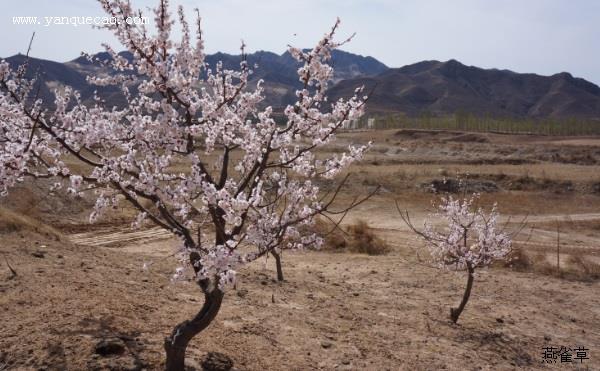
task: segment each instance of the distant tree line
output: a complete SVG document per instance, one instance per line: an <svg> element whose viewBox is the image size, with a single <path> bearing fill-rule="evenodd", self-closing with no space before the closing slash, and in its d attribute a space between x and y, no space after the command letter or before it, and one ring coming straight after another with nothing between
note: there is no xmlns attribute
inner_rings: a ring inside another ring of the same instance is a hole
<svg viewBox="0 0 600 371"><path fill-rule="evenodd" d="M566 118L535 118L495 117L488 115L477 115L459 111L452 115L437 115L426 113L412 117L401 114L375 115L370 117L375 119L373 129L416 129L439 130L450 130L480 132L493 132L515 134L553 135L576 136L600 135L600 119ZM357 129L364 129L368 127L368 117L364 116L358 121Z"/></svg>

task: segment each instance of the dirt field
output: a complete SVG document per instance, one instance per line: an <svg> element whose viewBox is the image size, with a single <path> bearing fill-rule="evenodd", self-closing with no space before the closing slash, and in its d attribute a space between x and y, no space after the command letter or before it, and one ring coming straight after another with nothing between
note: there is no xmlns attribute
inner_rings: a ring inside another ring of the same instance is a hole
<svg viewBox="0 0 600 371"><path fill-rule="evenodd" d="M236 370L423 370L600 369L600 281L589 275L560 276L552 272L558 236L563 271L579 269L569 263L571 254L591 263L600 263L600 141L596 138L562 138L392 130L342 134L333 152L349 143L375 139L375 147L363 162L353 167L352 183L340 201L382 185L382 192L347 216L346 226L364 219L392 249L387 255L371 256L345 252L318 251L286 253L283 257L286 282L276 283L273 259L258 261L242 270L236 289L228 292L220 315L188 348L189 361L197 367L207 352L222 352L232 359ZM160 369L163 358L162 341L175 324L196 313L203 301L194 283L169 281L176 264L172 256L176 242L166 232L153 228L131 232L123 221L131 214L124 208L93 226L86 225L86 200L77 203L58 197L54 201L45 196L43 185L26 185L0 202L0 370L123 370ZM478 273L471 298L457 326L449 322L449 311L460 299L466 280L465 273L440 271L417 261L414 249L420 246L399 217L395 204L409 211L415 224L420 226L437 195L430 191L432 181L455 178L458 174L480 193L482 206L497 202L505 221L527 221L527 227L516 239L519 247L546 268L517 270L499 266ZM543 347L586 347L589 359L571 364L545 364L542 359ZM104 340L122 344L122 354L108 356L97 355L96 346ZM17 272L14 277L7 263Z"/></svg>

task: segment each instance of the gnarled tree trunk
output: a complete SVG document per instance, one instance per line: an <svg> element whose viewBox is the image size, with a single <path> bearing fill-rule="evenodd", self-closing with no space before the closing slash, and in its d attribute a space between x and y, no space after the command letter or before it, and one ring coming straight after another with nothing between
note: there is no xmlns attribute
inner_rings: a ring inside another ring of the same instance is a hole
<svg viewBox="0 0 600 371"><path fill-rule="evenodd" d="M457 323L458 319L464 308L470 296L471 291L474 279L474 269L471 264L467 264L468 276L467 284L462 300L460 304L457 308L451 308L450 315L453 322Z"/></svg>
<svg viewBox="0 0 600 371"><path fill-rule="evenodd" d="M224 292L215 287L211 292L205 292L205 301L202 308L193 319L184 321L176 326L169 337L165 338L164 345L166 353L166 364L165 369L168 371L183 371L185 368L184 364L185 360L185 354L187 346L191 339L207 327L216 316L220 308L224 294Z"/></svg>
<svg viewBox="0 0 600 371"><path fill-rule="evenodd" d="M271 253L273 256L275 260L277 273L277 277L278 281L284 281L283 273L282 268L281 262L281 258L280 254L272 250Z"/></svg>

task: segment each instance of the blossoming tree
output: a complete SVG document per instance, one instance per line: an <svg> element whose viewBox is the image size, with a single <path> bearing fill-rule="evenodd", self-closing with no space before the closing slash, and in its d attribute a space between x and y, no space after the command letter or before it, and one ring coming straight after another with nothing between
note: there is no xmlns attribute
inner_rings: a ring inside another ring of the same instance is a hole
<svg viewBox="0 0 600 371"><path fill-rule="evenodd" d="M417 230L412 223L407 213L399 213L409 228L424 240L432 261L440 268L467 271L467 284L461 302L457 308L451 308L450 315L452 322L457 322L469 299L474 280L475 269L489 266L493 261L506 258L511 250L511 236L498 226L498 214L496 205L488 212L474 206L477 195L460 199L455 199L451 196L443 197L436 213L432 215L426 220L422 231ZM436 228L434 222L441 219L443 228Z"/></svg>
<svg viewBox="0 0 600 371"><path fill-rule="evenodd" d="M335 139L336 132L347 121L361 117L366 99L358 88L353 98L328 103L325 92L334 70L328 64L332 50L342 44L332 39L340 21L309 52L290 46L289 53L301 63L298 74L303 87L296 92L297 101L284 109L284 124L275 124L270 107L262 108L263 90L260 82L254 87L248 83L253 68L242 59L239 70L227 70L220 64L208 67L204 61L204 44L199 17L192 32L181 7L173 20L167 0L161 0L154 11L156 31L154 35L143 25L131 25L124 20L138 15L126 0L99 0L104 10L119 22L106 26L134 57L128 61L106 44L105 48L112 57L107 64L114 72L105 76L89 76L88 82L101 86L117 86L128 103L123 107L107 107L98 96L92 104L82 104L79 93L68 87L56 91L52 109L35 97L36 81L25 78L26 64L13 71L5 61L0 63L0 192L5 196L10 187L27 177L60 179L70 192L77 193L93 188L96 201L89 220L94 221L109 207L126 201L139 211L135 226L148 219L181 239L181 267L176 269L176 275L190 275L197 282L204 296L204 305L194 317L177 325L164 342L167 370L182 370L187 346L190 340L209 325L219 311L227 286L233 282L239 267L272 252L320 245L321 239L312 233L304 233L316 215L328 215L346 211L362 201L356 200L340 210L331 210L332 203L346 178L330 193L319 192L318 180L335 176L361 157L368 146L350 146L346 153L317 157L314 151ZM174 42L171 29L177 22L181 28L181 39Z"/></svg>

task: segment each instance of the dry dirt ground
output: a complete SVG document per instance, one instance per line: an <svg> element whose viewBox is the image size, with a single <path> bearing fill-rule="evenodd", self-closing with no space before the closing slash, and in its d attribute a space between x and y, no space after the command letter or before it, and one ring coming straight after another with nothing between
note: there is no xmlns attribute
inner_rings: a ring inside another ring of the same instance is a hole
<svg viewBox="0 0 600 371"><path fill-rule="evenodd" d="M595 262L600 254L600 195L594 185L600 182L600 144L596 138L529 138L479 134L465 138L463 134L377 132L342 134L341 142L374 138L378 144L364 162L354 167L355 180L342 201L381 182L384 191L348 216L347 225L362 218L392 247L388 255L372 256L342 252L320 251L286 253L283 257L286 282L276 283L272 258L256 262L241 271L236 289L229 290L218 318L192 342L187 352L192 364L198 364L207 352L219 352L231 357L237 370L421 370L600 369L600 282L596 280L571 280L533 272L520 272L506 268L491 268L477 275L472 296L457 326L448 321L449 308L459 302L466 279L464 272L442 272L417 261L413 248L420 246L397 215L395 201L410 212L418 226L436 197L421 185L445 176L469 173L469 179L492 181L499 189L481 194L482 205L497 201L502 212L516 222L526 217L529 229L516 238L522 249L545 253L552 262L559 223L562 254L578 253ZM85 208L77 203L50 201L30 185L3 199L0 227L0 370L117 370L162 369L162 340L175 324L192 316L203 303L198 289L190 282L170 282L177 261L171 256L177 242L160 230L129 231L125 222L127 210L94 226L85 225ZM589 359L571 364L545 364L542 359L543 347L586 347ZM122 354L107 356L96 355L96 346L104 339L123 345Z"/></svg>

